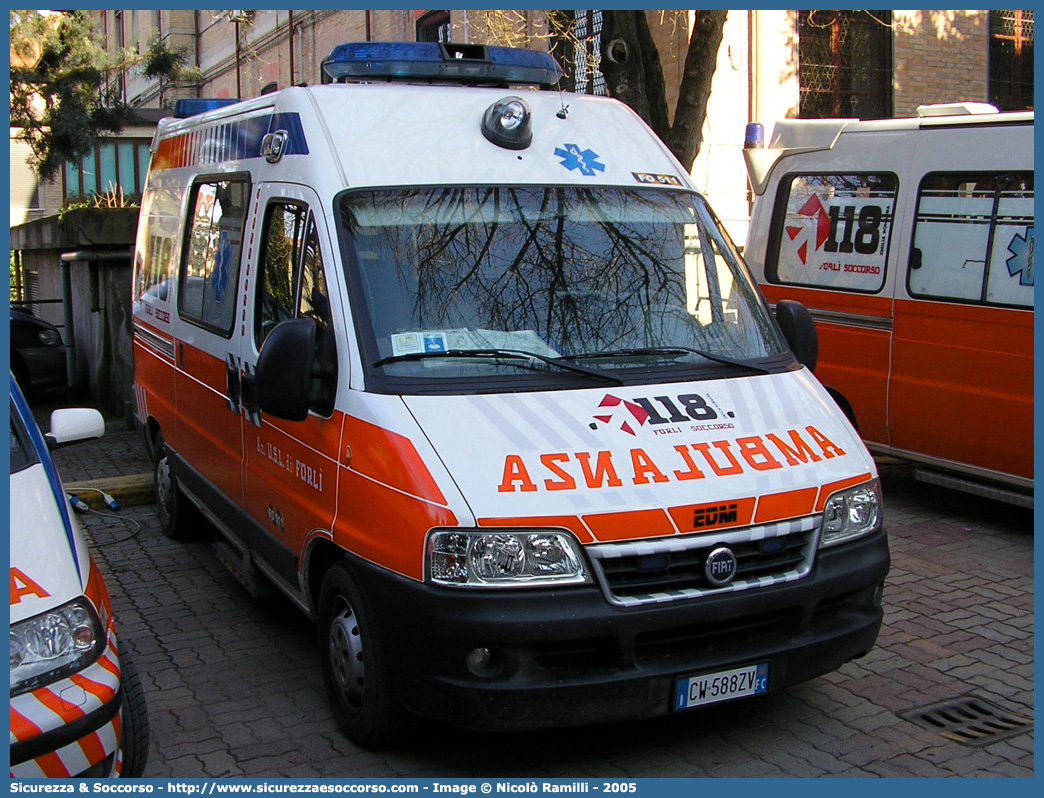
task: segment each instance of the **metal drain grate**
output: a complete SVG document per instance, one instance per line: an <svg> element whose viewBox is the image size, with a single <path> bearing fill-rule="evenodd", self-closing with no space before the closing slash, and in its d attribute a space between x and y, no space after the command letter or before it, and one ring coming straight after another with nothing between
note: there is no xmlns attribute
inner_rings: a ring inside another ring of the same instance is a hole
<svg viewBox="0 0 1044 798"><path fill-rule="evenodd" d="M983 699L972 696L944 701L924 707L899 713L900 718L914 722L924 728L937 732L947 739L966 745L983 746L1031 730L1033 726L1032 719L1014 715Z"/></svg>

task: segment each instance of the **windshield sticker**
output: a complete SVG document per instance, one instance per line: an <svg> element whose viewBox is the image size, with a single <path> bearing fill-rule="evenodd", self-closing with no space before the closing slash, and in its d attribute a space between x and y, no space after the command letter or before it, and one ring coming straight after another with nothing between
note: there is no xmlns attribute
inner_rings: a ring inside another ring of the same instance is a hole
<svg viewBox="0 0 1044 798"><path fill-rule="evenodd" d="M565 144L563 148L555 148L555 155L561 159L561 165L570 171L577 170L584 176L595 176L597 172L604 172L606 166L597 159L601 156L589 149L582 150L577 144Z"/></svg>
<svg viewBox="0 0 1044 798"><path fill-rule="evenodd" d="M438 332L415 332L396 334L391 336L393 351L393 356L421 353L439 353L449 351L446 332Z"/></svg>

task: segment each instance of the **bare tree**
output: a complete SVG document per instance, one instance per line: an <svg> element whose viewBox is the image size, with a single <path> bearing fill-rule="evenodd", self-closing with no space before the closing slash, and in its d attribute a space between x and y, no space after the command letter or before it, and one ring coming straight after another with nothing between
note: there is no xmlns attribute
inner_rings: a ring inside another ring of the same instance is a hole
<svg viewBox="0 0 1044 798"><path fill-rule="evenodd" d="M682 26L688 23L688 11L601 10L602 28L597 48L590 48L592 31L582 29L589 21L578 12L567 10L543 11L487 11L471 12L472 34L491 43L515 47L533 47L539 40L555 57L575 84L588 80L599 71L604 76L608 95L632 107L665 143L688 171L700 150L708 100L727 13L723 10L702 10L695 12L695 22L690 33L677 105L671 115L667 100L662 62L650 28L649 14L660 14L667 23Z"/></svg>
<svg viewBox="0 0 1044 798"><path fill-rule="evenodd" d="M610 95L627 103L646 121L686 168L690 169L700 150L708 100L727 13L723 10L698 10L690 36L673 124L669 120L661 60L651 34L646 11L605 11L603 15L601 68Z"/></svg>

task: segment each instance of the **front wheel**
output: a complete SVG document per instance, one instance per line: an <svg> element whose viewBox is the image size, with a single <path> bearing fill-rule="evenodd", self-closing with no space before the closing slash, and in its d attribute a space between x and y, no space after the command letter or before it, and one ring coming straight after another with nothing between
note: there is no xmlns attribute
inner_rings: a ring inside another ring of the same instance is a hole
<svg viewBox="0 0 1044 798"><path fill-rule="evenodd" d="M118 651L120 664L123 695L121 710L121 735L120 744L122 764L121 778L138 778L143 775L149 754L150 728L144 692L135 664L124 647L120 645Z"/></svg>
<svg viewBox="0 0 1044 798"><path fill-rule="evenodd" d="M154 487L156 503L156 511L161 531L168 537L175 540L183 540L198 532L203 522L202 516L182 492L172 468L170 452L161 433L156 436L154 451Z"/></svg>
<svg viewBox="0 0 1044 798"><path fill-rule="evenodd" d="M335 718L345 735L359 746L370 747L390 743L405 738L414 730L417 720L403 709L395 693L376 621L363 594L359 590L346 565L340 563L331 567L323 580L319 600L319 628L324 680Z"/></svg>

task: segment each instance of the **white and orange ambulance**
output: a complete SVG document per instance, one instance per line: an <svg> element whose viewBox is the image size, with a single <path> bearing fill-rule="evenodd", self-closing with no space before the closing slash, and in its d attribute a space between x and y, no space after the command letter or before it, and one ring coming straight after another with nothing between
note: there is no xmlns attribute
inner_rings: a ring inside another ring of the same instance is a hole
<svg viewBox="0 0 1044 798"><path fill-rule="evenodd" d="M51 417L51 430L44 440L14 377L10 376L10 774L12 778L92 778L141 776L148 756L148 718L143 688L125 646L118 645L115 623L103 577L91 556L47 448L100 436L105 428L100 413L87 407L55 410Z"/></svg>
<svg viewBox="0 0 1044 798"><path fill-rule="evenodd" d="M326 680L337 719L352 740L371 745L399 736L421 715L479 729L523 729L655 716L779 689L833 670L873 647L882 619L881 593L890 562L875 464L842 413L787 344L814 358L814 329L806 311L785 302L774 320L729 239L683 169L640 119L620 102L551 91L561 72L548 55L472 45L342 44L323 64L330 84L289 89L160 124L144 194L136 255L134 320L137 418L154 457L159 518L172 537L194 532L201 511L235 547L240 574L267 576L318 623Z"/></svg>
<svg viewBox="0 0 1044 798"><path fill-rule="evenodd" d="M915 462L918 478L1027 507L1033 504L1034 280L1034 128L1032 112L1002 113L980 102L922 106L917 118L863 121L851 119L784 120L776 124L767 147L745 149L755 200L744 256L769 301L798 301L810 309L818 329L819 357L816 375L846 411L871 449Z"/></svg>

